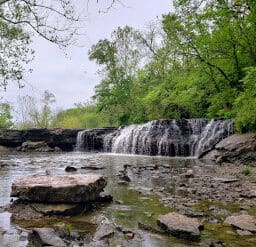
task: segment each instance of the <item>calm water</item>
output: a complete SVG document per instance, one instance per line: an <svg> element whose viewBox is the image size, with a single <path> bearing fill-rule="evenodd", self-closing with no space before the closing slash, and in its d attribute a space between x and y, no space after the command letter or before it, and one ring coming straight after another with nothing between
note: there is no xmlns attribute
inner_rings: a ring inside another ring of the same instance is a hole
<svg viewBox="0 0 256 247"><path fill-rule="evenodd" d="M204 166L205 165L194 159L178 159L163 157L134 156L94 153L86 153L72 152L74 153L32 154L15 154L5 155L0 157L0 177L1 181L0 192L0 205L9 204L12 180L30 175L42 175L47 171L53 174L65 174L65 166L73 166L79 169L76 173L99 173L108 176L108 184L105 191L111 194L114 199L113 203L106 205L97 211L88 213L67 219L60 219L60 222L71 223L74 229L83 230L91 232L95 231L96 226L95 222L98 217L102 215L114 222L114 223L123 227L138 230L138 222L149 224L155 226L158 215L170 212L172 209L165 207L159 200L158 196L152 194L153 187L161 187L168 186L168 181L161 181L151 174L155 167L161 167L167 172L175 172L180 173L194 165ZM26 243L19 240L17 233L22 231L22 229L30 229L36 226L48 226L52 224L51 220L38 222L29 221L25 222L12 222L10 219L10 214L6 212L0 212L0 229L7 230L12 233L8 239L2 240L0 235L0 247L1 241L7 245L8 241L15 243L11 246L23 247ZM152 234L148 232L140 231L142 238L138 246L147 247L170 246L174 247L197 246L199 244L184 241L164 235L160 235ZM131 182L127 185L119 185L117 173L123 169L124 165L130 165L128 172ZM87 166L102 166L104 169L92 171L79 168ZM211 166L205 166L205 169L211 169ZM151 168L153 169L145 169L145 167Z"/></svg>

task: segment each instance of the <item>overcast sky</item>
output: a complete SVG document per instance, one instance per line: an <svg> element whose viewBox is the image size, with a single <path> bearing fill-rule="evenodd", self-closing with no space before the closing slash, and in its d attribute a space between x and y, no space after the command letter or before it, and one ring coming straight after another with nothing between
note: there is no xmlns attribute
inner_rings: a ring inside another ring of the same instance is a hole
<svg viewBox="0 0 256 247"><path fill-rule="evenodd" d="M83 25L86 34L79 43L84 47L71 46L67 51L67 55L57 47L44 40L35 37L32 46L36 53L34 61L29 65L34 71L30 74L25 75L27 83L24 89L19 89L14 85L9 85L6 92L3 94L4 98L14 105L17 104L18 95L33 94L37 95L41 94L44 90L48 90L56 95L56 107L64 109L73 107L75 103L88 101L93 94L94 86L101 80L97 74L97 67L94 62L88 61L88 49L100 39L105 38L109 38L112 31L119 26L129 25L137 29L143 30L145 24L171 11L171 0L121 0L125 6L120 5L104 14L97 11L100 5L96 5L96 1L92 0L87 11L87 18Z"/></svg>

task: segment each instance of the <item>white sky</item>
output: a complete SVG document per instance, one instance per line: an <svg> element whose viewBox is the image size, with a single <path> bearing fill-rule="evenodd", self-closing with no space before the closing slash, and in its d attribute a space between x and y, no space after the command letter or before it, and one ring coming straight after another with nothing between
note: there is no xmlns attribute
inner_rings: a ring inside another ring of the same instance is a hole
<svg viewBox="0 0 256 247"><path fill-rule="evenodd" d="M153 20L156 20L157 16L161 18L162 14L170 12L172 8L171 0L121 0L126 7L119 5L114 9L111 9L108 13L104 14L97 11L100 5L97 5L95 0L91 0L87 15L87 19L84 24L84 31L86 34L79 43L83 45L83 47L72 46L67 49L67 57L62 50L46 41L35 36L32 46L35 51L35 60L29 65L34 71L30 74L26 74L26 79L27 83L24 89L20 89L15 85L9 85L6 92L1 94L5 100L6 100L16 107L18 95L32 94L37 95L41 94L44 90L48 90L56 96L56 104L58 108L64 109L73 107L75 103L88 101L93 94L95 85L101 80L97 74L97 67L95 63L89 61L87 56L89 48L100 39L109 38L112 31L119 26L123 26L128 25L141 30L144 28L145 24ZM76 1L80 4L83 1Z"/></svg>

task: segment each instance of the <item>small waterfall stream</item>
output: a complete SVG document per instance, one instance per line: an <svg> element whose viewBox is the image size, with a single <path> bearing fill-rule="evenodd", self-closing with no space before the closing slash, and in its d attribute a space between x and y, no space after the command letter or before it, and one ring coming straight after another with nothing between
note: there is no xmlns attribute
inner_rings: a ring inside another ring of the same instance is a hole
<svg viewBox="0 0 256 247"><path fill-rule="evenodd" d="M97 147L95 150L100 151L116 153L124 153L150 155L173 156L181 156L185 157L190 156L198 157L204 153L210 150L220 141L233 133L233 120L224 120L214 119L210 120L204 119L182 119L180 120L155 120L145 124L122 127L113 130L100 136L89 130L78 132L76 150L84 151L94 151L94 144L97 139ZM99 150L99 139L102 143L102 150Z"/></svg>

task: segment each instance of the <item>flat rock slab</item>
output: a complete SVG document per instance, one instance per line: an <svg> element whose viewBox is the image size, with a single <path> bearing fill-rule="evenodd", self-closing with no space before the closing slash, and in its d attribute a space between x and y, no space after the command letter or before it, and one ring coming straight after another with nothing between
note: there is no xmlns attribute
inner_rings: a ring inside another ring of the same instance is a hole
<svg viewBox="0 0 256 247"><path fill-rule="evenodd" d="M49 228L34 228L32 234L34 235L35 241L42 245L43 246L50 246L61 247L65 247L67 246L64 241L60 238L54 230L55 229ZM37 246L36 244L35 246Z"/></svg>
<svg viewBox="0 0 256 247"><path fill-rule="evenodd" d="M76 215L82 212L88 211L85 205L81 204L50 204L36 203L32 203L31 206L36 211L43 214L44 215L50 215L48 216L55 215L60 215L67 216Z"/></svg>
<svg viewBox="0 0 256 247"><path fill-rule="evenodd" d="M57 203L83 203L95 201L99 194L103 190L107 183L106 179L102 175L92 174L73 174L71 175L54 175L36 176L32 176L15 180L12 185L12 189L11 196L30 201L34 202Z"/></svg>
<svg viewBox="0 0 256 247"><path fill-rule="evenodd" d="M256 218L252 216L248 215L239 215L237 216L233 216L227 217L224 223L232 225L234 227L244 231L248 231L251 232L256 233Z"/></svg>
<svg viewBox="0 0 256 247"><path fill-rule="evenodd" d="M158 225L162 228L167 232L176 237L190 240L197 241L200 239L200 230L202 226L201 225L197 219L187 217L183 215L176 213L167 213L169 214L159 216L157 221Z"/></svg>

